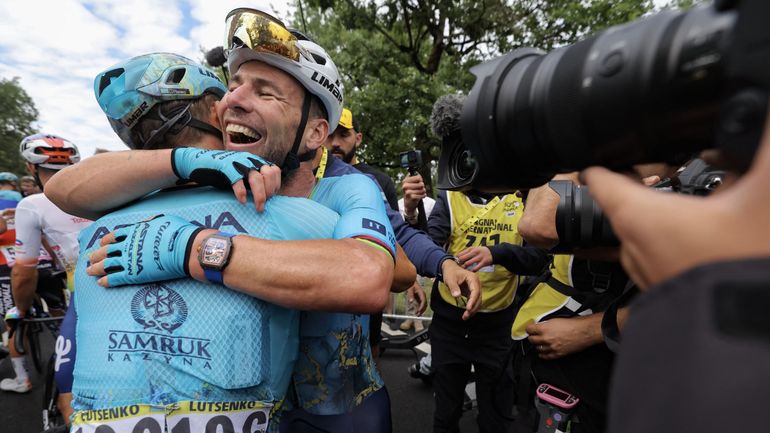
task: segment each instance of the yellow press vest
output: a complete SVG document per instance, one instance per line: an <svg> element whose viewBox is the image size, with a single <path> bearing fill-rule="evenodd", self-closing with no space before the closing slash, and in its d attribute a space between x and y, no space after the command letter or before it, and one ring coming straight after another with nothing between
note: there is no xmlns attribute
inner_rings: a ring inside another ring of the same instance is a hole
<svg viewBox="0 0 770 433"><path fill-rule="evenodd" d="M466 195L460 192L448 191L447 196L448 207L450 211L451 227L448 249L449 254L456 255L468 247L477 246L493 246L504 242L516 245L522 245L522 237L518 234L517 226L524 210L522 199L513 194L502 196L482 205L472 203ZM492 312L501 310L511 305L518 283L518 276L511 273L501 265L491 265L481 269L477 273L481 282L482 296L481 312ZM447 286L440 282L439 293L448 304L464 308L462 304L452 296Z"/></svg>
<svg viewBox="0 0 770 433"><path fill-rule="evenodd" d="M538 323L557 313L567 313L562 309L566 309L573 313L580 310L582 305L569 296L565 295L544 282L537 285L518 312L512 328L512 339L519 340L529 337L525 330L527 326L533 323ZM550 269L552 277L562 283L571 287L574 285L571 276L574 255L554 255Z"/></svg>

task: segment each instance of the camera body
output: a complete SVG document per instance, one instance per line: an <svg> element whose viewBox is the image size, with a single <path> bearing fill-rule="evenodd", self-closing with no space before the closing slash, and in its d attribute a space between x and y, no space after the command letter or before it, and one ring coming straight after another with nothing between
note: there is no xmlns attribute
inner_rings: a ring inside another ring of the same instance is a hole
<svg viewBox="0 0 770 433"><path fill-rule="evenodd" d="M557 173L576 171L595 164L623 170L636 163L675 161L704 148L720 148L732 169L743 170L749 166L764 125L770 81L770 43L765 26L770 17L770 3L765 0L724 1L709 7L697 7L687 12L667 11L604 31L574 44L547 53L527 47L478 65L471 70L478 78L462 108L458 131L444 139L439 167L439 188L501 193L543 185Z"/></svg>
<svg viewBox="0 0 770 433"><path fill-rule="evenodd" d="M400 166L405 169L407 169L410 175L415 175L423 165L422 152L419 150L412 150L408 151L399 153L400 161Z"/></svg>

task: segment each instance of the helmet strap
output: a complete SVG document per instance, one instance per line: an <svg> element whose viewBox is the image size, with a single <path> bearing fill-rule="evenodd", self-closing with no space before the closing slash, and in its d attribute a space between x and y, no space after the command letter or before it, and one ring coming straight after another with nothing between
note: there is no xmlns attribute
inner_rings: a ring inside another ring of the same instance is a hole
<svg viewBox="0 0 770 433"><path fill-rule="evenodd" d="M310 109L311 101L311 94L305 89L301 118L292 148L287 155L281 168L282 172L285 174L298 168L299 168L301 160L298 154L299 149L306 127Z"/></svg>
<svg viewBox="0 0 770 433"><path fill-rule="evenodd" d="M39 174L39 169L37 165L34 165L35 169L34 172L34 176L33 174L36 183L39 189L42 191L44 190L44 187L40 179Z"/></svg>
<svg viewBox="0 0 770 433"><path fill-rule="evenodd" d="M157 129L152 131L147 139L143 140L142 147L144 149L148 149L153 147L157 141L162 140L166 133L176 134L193 118L189 111L190 105L188 104L176 114L172 113L167 116L162 112L162 108L158 110L157 118L162 121L162 125Z"/></svg>
<svg viewBox="0 0 770 433"><path fill-rule="evenodd" d="M220 139L222 138L222 132L217 128L206 122L204 122L194 118L191 118L186 126L192 127L206 133L208 133Z"/></svg>

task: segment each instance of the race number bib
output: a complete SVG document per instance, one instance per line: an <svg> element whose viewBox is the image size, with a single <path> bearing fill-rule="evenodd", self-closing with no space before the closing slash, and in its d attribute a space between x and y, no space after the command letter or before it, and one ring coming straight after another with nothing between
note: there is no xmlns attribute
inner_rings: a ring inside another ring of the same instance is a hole
<svg viewBox="0 0 770 433"><path fill-rule="evenodd" d="M195 433L202 432L243 433L264 433L267 429L270 406L257 402L188 402L178 402L178 409L172 410L166 419L169 427L169 433Z"/></svg>
<svg viewBox="0 0 770 433"><path fill-rule="evenodd" d="M161 406L139 405L132 405L123 407L76 412L71 429L71 433L164 433L165 419L165 409Z"/></svg>
<svg viewBox="0 0 770 433"><path fill-rule="evenodd" d="M267 429L271 406L260 402L200 402L187 401L165 406L135 405L106 409L77 412L72 423L72 433L205 433L211 432L232 433L264 433Z"/></svg>

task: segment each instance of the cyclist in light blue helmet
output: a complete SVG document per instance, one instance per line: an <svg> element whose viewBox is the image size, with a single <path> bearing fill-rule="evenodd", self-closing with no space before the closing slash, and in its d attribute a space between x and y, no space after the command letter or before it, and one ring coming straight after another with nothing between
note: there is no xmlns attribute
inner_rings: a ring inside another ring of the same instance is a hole
<svg viewBox="0 0 770 433"><path fill-rule="evenodd" d="M98 74L94 82L94 90L97 101L106 115L113 129L127 146L133 149L153 149L164 143L174 143L195 142L204 132L221 139L221 132L210 123L202 120L208 118L211 105L226 93L226 87L213 72L190 59L172 53L152 53L139 56L117 64Z"/></svg>
<svg viewBox="0 0 770 433"><path fill-rule="evenodd" d="M18 178L15 174L8 172L0 172L0 200L9 200L18 202L22 198L21 194L17 191L18 183ZM4 209L0 206L0 210Z"/></svg>

